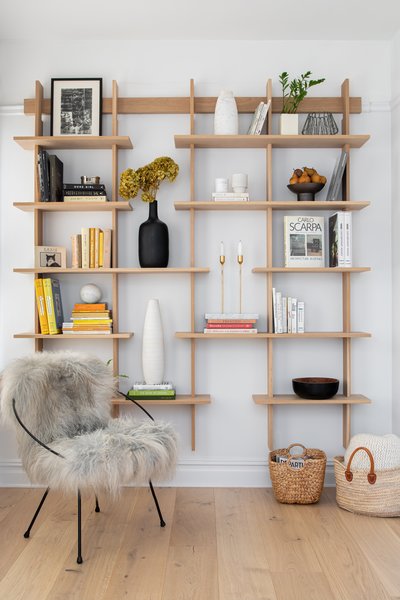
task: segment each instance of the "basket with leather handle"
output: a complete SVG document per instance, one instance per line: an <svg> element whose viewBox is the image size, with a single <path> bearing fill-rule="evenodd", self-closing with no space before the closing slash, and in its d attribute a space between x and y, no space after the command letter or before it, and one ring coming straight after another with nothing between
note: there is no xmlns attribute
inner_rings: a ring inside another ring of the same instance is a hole
<svg viewBox="0 0 400 600"><path fill-rule="evenodd" d="M368 448L361 446L353 451L349 458L347 465L344 465L344 456L334 457L334 467L336 483L336 501L341 508L358 514L381 517L393 517L400 516L400 468L396 468L376 471L372 453ZM368 455L370 464L369 469L352 470L351 465L355 454L360 451L365 451Z"/></svg>
<svg viewBox="0 0 400 600"><path fill-rule="evenodd" d="M326 464L326 455L322 450L307 448L301 444L291 444L288 448L274 450L269 453L269 468L271 480L275 497L280 503L295 504L309 504L318 502L323 488ZM304 450L301 454L290 454L292 448L299 446ZM277 462L277 457L287 457L287 462ZM294 460L298 463L295 469Z"/></svg>

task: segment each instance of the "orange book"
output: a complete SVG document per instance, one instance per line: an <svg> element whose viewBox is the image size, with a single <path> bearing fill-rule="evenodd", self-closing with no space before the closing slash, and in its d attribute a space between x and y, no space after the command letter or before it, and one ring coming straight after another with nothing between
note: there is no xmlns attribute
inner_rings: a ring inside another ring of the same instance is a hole
<svg viewBox="0 0 400 600"><path fill-rule="evenodd" d="M107 303L94 303L96 304L75 303L74 305L74 309L72 310L79 312L90 312L103 311L107 310Z"/></svg>

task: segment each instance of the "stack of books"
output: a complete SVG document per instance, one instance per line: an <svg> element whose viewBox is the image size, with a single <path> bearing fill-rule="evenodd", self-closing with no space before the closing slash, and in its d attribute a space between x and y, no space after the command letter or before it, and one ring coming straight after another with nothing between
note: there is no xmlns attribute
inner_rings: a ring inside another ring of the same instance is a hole
<svg viewBox="0 0 400 600"><path fill-rule="evenodd" d="M83 304L76 303L74 306L72 313L70 322L64 322L62 325L62 329L63 333L84 334L108 334L112 333L112 319L111 310L107 309L107 303Z"/></svg>
<svg viewBox="0 0 400 600"><path fill-rule="evenodd" d="M259 317L258 313L205 313L206 325L203 332L209 334L235 334L240 333L249 334L253 334L257 333L256 323Z"/></svg>
<svg viewBox="0 0 400 600"><path fill-rule="evenodd" d="M128 391L127 395L135 400L174 400L176 397L176 391L173 386L171 382L167 382L160 384L147 384L143 382L139 382L134 384L132 389Z"/></svg>
<svg viewBox="0 0 400 600"><path fill-rule="evenodd" d="M249 193L247 192L243 193L229 192L215 192L213 193L212 194L212 200L215 201L227 202L236 201L249 201Z"/></svg>
<svg viewBox="0 0 400 600"><path fill-rule="evenodd" d="M63 322L63 309L62 304L60 284L58 280L53 278L35 279L35 290L40 329L41 334L50 335L55 335L61 333Z"/></svg>
<svg viewBox="0 0 400 600"><path fill-rule="evenodd" d="M77 184L73 183L71 184L63 184L63 190L64 202L106 202L107 200L106 192L104 184Z"/></svg>
<svg viewBox="0 0 400 600"><path fill-rule="evenodd" d="M281 292L276 290L276 288L272 288L273 310L273 317L274 333L280 334L291 333L305 333L305 313L304 302L293 297L282 296Z"/></svg>
<svg viewBox="0 0 400 600"><path fill-rule="evenodd" d="M92 227L88 228L82 228L81 234L75 234L71 236L71 249L72 259L71 264L72 268L107 268L111 267L111 247L112 229L107 229L103 230L97 227Z"/></svg>

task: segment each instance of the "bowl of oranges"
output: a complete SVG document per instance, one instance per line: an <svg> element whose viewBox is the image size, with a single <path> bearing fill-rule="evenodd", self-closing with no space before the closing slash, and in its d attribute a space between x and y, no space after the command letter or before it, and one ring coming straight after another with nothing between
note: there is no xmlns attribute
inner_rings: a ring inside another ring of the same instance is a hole
<svg viewBox="0 0 400 600"><path fill-rule="evenodd" d="M297 195L297 201L315 201L315 194L322 190L325 185L327 180L326 177L321 175L313 168L304 167L303 169L295 169L289 181L288 189Z"/></svg>

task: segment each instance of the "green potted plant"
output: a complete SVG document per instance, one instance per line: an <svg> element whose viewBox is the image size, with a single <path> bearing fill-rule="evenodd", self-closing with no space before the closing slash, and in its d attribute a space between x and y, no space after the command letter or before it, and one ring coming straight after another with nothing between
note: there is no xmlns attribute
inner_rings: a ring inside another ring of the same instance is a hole
<svg viewBox="0 0 400 600"><path fill-rule="evenodd" d="M149 219L140 225L138 242L139 246L139 260L140 266L150 268L167 267L169 258L169 238L167 225L158 219L158 203L156 199L160 184L166 179L173 183L179 172L179 166L169 157L158 157L149 164L135 170L128 168L121 174L119 190L120 196L126 200L133 199L142 191L141 197L143 201L149 203Z"/></svg>
<svg viewBox="0 0 400 600"><path fill-rule="evenodd" d="M279 79L282 90L282 110L280 122L280 134L285 135L298 135L298 119L297 110L300 103L307 95L310 88L325 81L325 78L315 80L311 79L311 70L290 81L288 72L283 72L279 75Z"/></svg>

